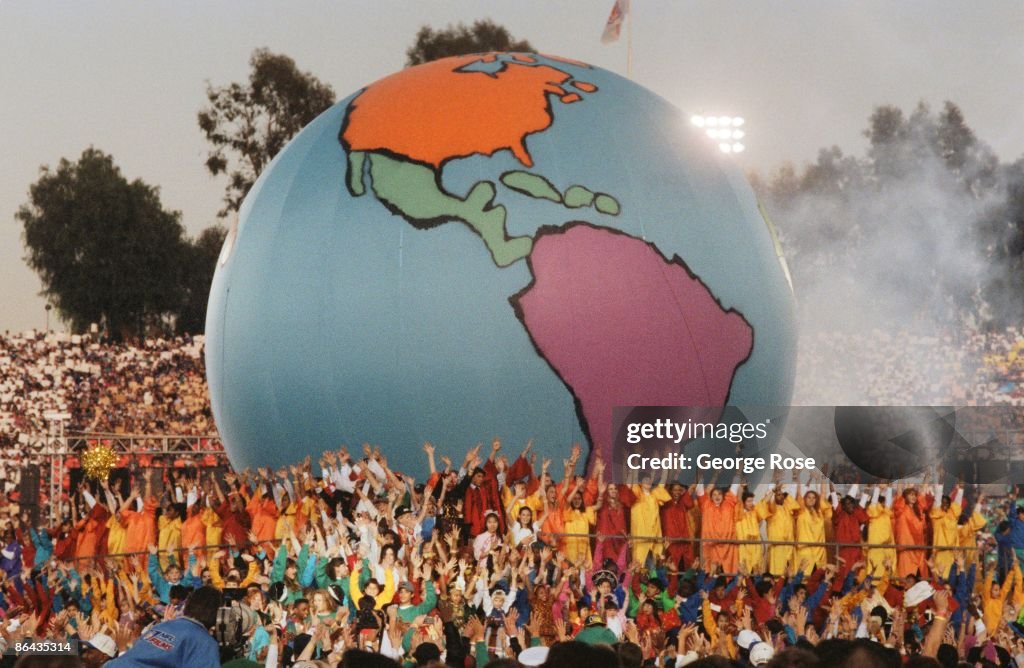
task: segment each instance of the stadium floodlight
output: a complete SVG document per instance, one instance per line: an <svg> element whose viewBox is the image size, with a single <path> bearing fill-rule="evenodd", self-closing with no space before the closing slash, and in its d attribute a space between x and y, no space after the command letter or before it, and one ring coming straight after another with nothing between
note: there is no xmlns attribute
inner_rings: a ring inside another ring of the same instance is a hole
<svg viewBox="0 0 1024 668"><path fill-rule="evenodd" d="M691 125L699 129L703 129L706 136L717 143L720 151L727 154L742 153L745 149L745 145L739 141L746 136L745 131L738 129L745 124L745 118L738 116L697 114L690 117Z"/></svg>

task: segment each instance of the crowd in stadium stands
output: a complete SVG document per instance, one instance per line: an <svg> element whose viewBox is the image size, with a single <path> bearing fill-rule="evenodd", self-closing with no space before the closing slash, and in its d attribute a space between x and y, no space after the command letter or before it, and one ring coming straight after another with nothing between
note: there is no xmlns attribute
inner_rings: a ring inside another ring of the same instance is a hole
<svg viewBox="0 0 1024 668"><path fill-rule="evenodd" d="M798 385L794 405L837 405L860 404L899 406L904 405L1005 405L1024 406L1024 329L1012 327L998 332L958 334L918 335L907 332L867 331L859 334L834 331L809 332L801 336L798 360L798 376L803 382Z"/></svg>
<svg viewBox="0 0 1024 668"><path fill-rule="evenodd" d="M69 432L200 435L215 433L206 389L203 362L202 337L148 340L142 345L116 344L93 336L32 332L0 335L0 447L13 445L30 434L46 433L48 412L69 413L64 428ZM855 334L836 331L810 332L801 337L797 383L794 405L932 405L1024 405L1024 329L1010 328L999 332L925 336L902 332L873 331Z"/></svg>
<svg viewBox="0 0 1024 668"><path fill-rule="evenodd" d="M112 343L86 335L29 333L0 335L0 445L14 445L22 435L45 432L48 427L46 413L65 413L71 415L64 426L67 431L133 434L208 434L214 431L206 389L201 337L148 340L141 346Z"/></svg>
<svg viewBox="0 0 1024 668"><path fill-rule="evenodd" d="M87 481L76 490L60 523L33 527L18 507L5 499L0 510L0 636L8 647L34 640L76 640L87 666L427 666L695 666L959 666L1024 666L1024 507L1018 508L1015 489L993 501L935 471L916 484L834 485L818 472L798 481L788 472L757 486L715 475L690 486L644 476L636 485L613 484L602 461L585 466L578 445L564 461L538 460L530 445L511 456L498 441L473 447L454 463L429 443L422 446L430 476L420 482L391 469L384 453L367 445L352 454L345 447L290 467L216 475L202 469L141 469L128 481Z"/></svg>

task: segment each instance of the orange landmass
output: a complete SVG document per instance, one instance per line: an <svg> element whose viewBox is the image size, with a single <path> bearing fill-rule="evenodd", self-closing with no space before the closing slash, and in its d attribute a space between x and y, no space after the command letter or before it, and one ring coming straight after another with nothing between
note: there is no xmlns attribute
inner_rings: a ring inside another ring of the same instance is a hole
<svg viewBox="0 0 1024 668"><path fill-rule="evenodd" d="M447 159L475 154L490 155L507 147L524 166L532 166L533 161L525 145L527 135L547 129L552 121L548 93L564 96L570 93L561 86L571 78L570 74L546 65L527 65L507 60L504 69L495 74L455 70L486 57L472 55L446 58L398 72L367 87L352 103L341 138L349 151L383 150L438 168Z"/></svg>
<svg viewBox="0 0 1024 668"><path fill-rule="evenodd" d="M582 91L587 92L593 92L597 90L597 86L591 83L582 81L573 82L573 86Z"/></svg>

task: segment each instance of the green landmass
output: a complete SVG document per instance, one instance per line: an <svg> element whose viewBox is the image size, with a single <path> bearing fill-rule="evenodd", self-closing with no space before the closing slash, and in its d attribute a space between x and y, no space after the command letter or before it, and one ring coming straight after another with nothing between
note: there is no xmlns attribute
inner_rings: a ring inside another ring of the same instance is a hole
<svg viewBox="0 0 1024 668"><path fill-rule="evenodd" d="M507 211L503 205L492 206L496 191L491 181L480 181L473 186L465 199L448 194L440 187L437 172L431 167L373 152L351 152L349 156L349 170L350 190L357 196L363 191L362 174L362 163L365 158L369 160L370 187L380 202L419 229L428 229L452 220L458 220L466 224L481 237L497 266L504 267L529 255L533 242L529 236L508 238L506 227ZM358 182L358 188L353 181L353 174Z"/></svg>
<svg viewBox="0 0 1024 668"><path fill-rule="evenodd" d="M617 200L608 194L602 193L598 193L594 200L594 206L599 212L614 216L619 214L620 210L620 206Z"/></svg>
<svg viewBox="0 0 1024 668"><path fill-rule="evenodd" d="M592 205L594 201L594 193L585 187L578 185L573 185L566 190L564 196L564 205L570 208L579 208L588 207Z"/></svg>
<svg viewBox="0 0 1024 668"><path fill-rule="evenodd" d="M562 203L562 198L558 191L543 177L524 171L511 171L502 175L500 179L503 184L513 190L535 198L546 199L558 203Z"/></svg>
<svg viewBox="0 0 1024 668"><path fill-rule="evenodd" d="M620 203L612 196L605 193L595 193L583 186L577 185L570 186L565 193L564 198L546 178L524 171L509 171L499 178L504 185L517 192L539 199L543 199L562 204L569 208L580 208L593 206L598 212L615 216L620 213Z"/></svg>
<svg viewBox="0 0 1024 668"><path fill-rule="evenodd" d="M486 180L475 183L465 198L460 198L447 192L441 187L438 172L432 167L379 152L350 151L348 155L347 185L353 196L365 195L367 175L371 190L381 204L419 229L427 229L455 220L464 223L480 236L498 267L505 267L529 255L534 241L529 236L509 237L506 229L507 211L503 205L494 205L496 190L494 183ZM620 214L619 201L605 193L595 193L582 185L571 185L563 195L544 177L526 171L516 170L502 174L500 180L508 188L531 197L548 200L572 208L594 207L598 212L612 216Z"/></svg>
<svg viewBox="0 0 1024 668"><path fill-rule="evenodd" d="M350 191L356 196L360 196L365 193L365 189L363 181L363 177L365 158L365 153L361 151L350 152L349 157L348 183Z"/></svg>

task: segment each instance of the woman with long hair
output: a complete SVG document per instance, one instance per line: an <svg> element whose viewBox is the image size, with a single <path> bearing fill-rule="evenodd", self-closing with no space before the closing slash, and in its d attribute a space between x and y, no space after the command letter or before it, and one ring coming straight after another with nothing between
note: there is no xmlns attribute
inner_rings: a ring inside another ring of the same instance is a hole
<svg viewBox="0 0 1024 668"><path fill-rule="evenodd" d="M810 575L816 568L825 566L827 562L826 548L821 545L809 545L813 543L822 543L826 541L825 524L831 521L832 507L826 500L828 483L823 480L820 487L820 491L808 490L801 496L799 509L796 514L795 539L798 543L795 559L797 564L803 564L804 575Z"/></svg>
<svg viewBox="0 0 1024 668"><path fill-rule="evenodd" d="M929 494L920 494L915 487L908 487L896 496L893 507L894 523L894 534L897 551L896 571L899 577L913 575L928 576L928 567L926 563L926 542L925 531L928 512L932 504L933 497Z"/></svg>

